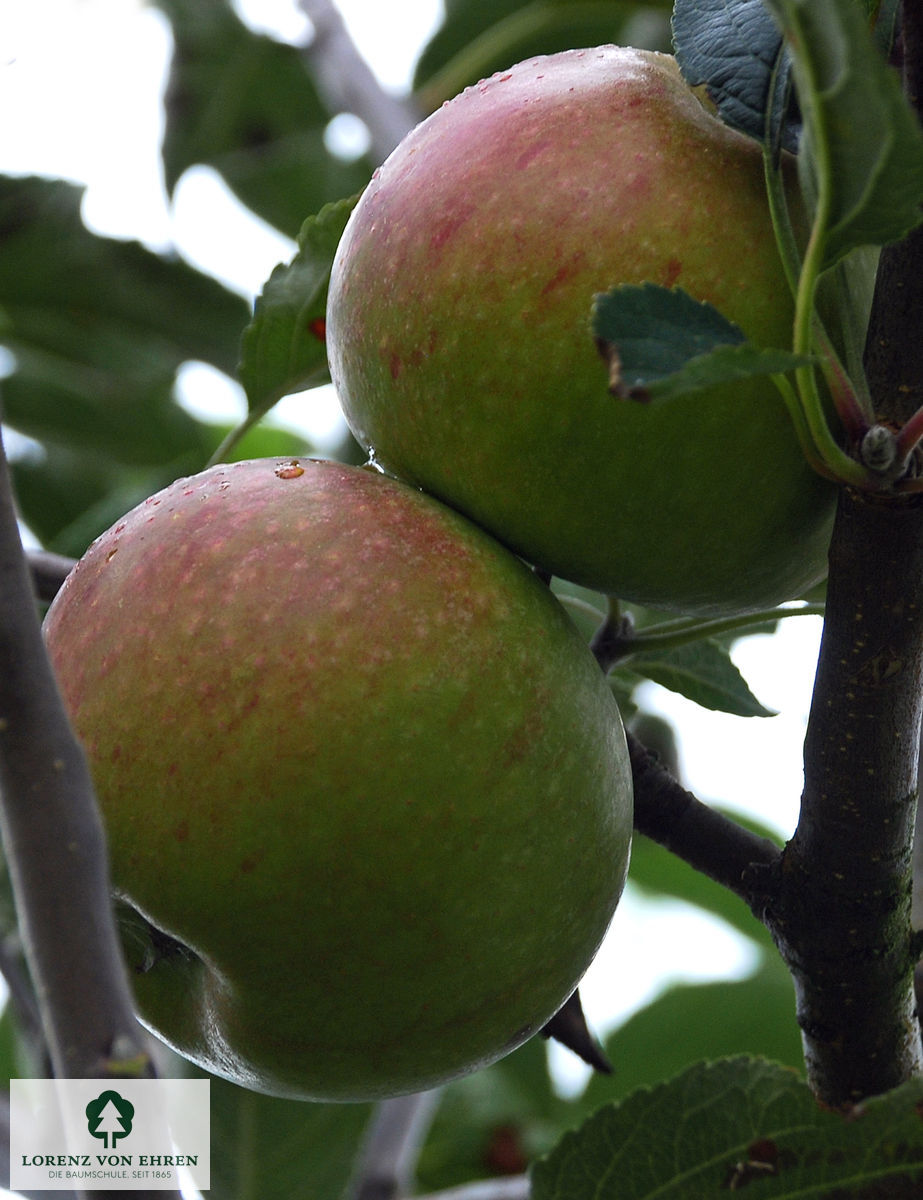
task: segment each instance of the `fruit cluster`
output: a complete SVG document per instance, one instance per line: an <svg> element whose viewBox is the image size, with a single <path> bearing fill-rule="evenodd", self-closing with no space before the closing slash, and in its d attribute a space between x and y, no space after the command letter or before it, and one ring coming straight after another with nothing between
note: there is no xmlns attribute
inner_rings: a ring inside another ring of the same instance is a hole
<svg viewBox="0 0 923 1200"><path fill-rule="evenodd" d="M667 57L604 46L525 62L466 91L420 124L376 174L348 224L331 277L328 330L331 369L349 423L383 470L305 459L224 465L175 483L133 510L90 547L47 614L46 639L63 693L91 762L110 841L113 882L140 1013L152 1029L191 1060L247 1086L282 1095L346 1101L426 1088L492 1061L538 1031L571 995L602 939L624 886L631 838L632 785L620 715L602 672L549 589L529 566L652 606L704 613L742 611L795 596L822 577L832 495L804 462L781 399L766 380L743 382L662 406L625 403L611 397L587 322L594 294L624 282L676 283L727 313L753 340L785 345L793 314L765 205L759 151L704 110Z"/></svg>

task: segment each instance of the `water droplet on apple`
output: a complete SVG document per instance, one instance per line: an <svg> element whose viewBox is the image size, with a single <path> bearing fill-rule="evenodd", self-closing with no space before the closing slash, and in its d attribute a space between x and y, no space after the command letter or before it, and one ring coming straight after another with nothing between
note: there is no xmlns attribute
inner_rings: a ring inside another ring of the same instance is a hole
<svg viewBox="0 0 923 1200"><path fill-rule="evenodd" d="M297 460L290 460L289 462L281 463L275 468L275 475L281 479L292 479L304 475L304 469Z"/></svg>

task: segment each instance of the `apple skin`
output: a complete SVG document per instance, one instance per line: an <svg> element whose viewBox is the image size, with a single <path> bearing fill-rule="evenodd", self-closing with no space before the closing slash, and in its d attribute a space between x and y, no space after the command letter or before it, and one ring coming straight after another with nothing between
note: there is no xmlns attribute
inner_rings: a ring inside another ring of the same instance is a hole
<svg viewBox="0 0 923 1200"><path fill-rule="evenodd" d="M571 994L605 933L624 884L633 822L630 773L620 715L602 672L556 599L523 563L463 518L418 491L368 469L304 459L237 463L178 481L140 505L94 543L72 572L45 618L46 643L71 717L88 755L109 837L112 877L141 1018L168 1044L212 1072L267 1093L321 1100L357 1100L425 1089L497 1059L536 1032Z"/></svg>
<svg viewBox="0 0 923 1200"><path fill-rule="evenodd" d="M350 218L333 265L326 322L331 373L350 427L382 468L423 488L473 519L529 561L575 583L655 608L708 615L747 611L799 596L823 578L836 489L807 466L783 401L769 378L744 381L657 405L615 400L589 328L592 297L619 284L679 285L697 299L711 302L760 346L790 347L794 311L768 217L760 149L706 112L668 55L606 46L535 58L465 90L412 130L376 174Z"/></svg>

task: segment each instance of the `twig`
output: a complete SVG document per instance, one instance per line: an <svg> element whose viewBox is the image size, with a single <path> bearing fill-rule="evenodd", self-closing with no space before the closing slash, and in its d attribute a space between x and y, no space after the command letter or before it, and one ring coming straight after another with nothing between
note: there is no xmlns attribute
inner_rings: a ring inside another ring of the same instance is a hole
<svg viewBox="0 0 923 1200"><path fill-rule="evenodd" d="M75 564L75 560L65 556L42 550L31 550L26 553L36 594L39 600L48 603L52 600Z"/></svg>
<svg viewBox="0 0 923 1200"><path fill-rule="evenodd" d="M773 842L755 834L700 801L682 786L662 764L628 731L627 736L635 790L635 828L741 898L761 917L767 876L780 861L781 852Z"/></svg>
<svg viewBox="0 0 923 1200"><path fill-rule="evenodd" d="M464 1185L414 1198L414 1200L529 1200L530 1192L530 1184L527 1176L523 1175L478 1182Z"/></svg>
<svg viewBox="0 0 923 1200"><path fill-rule="evenodd" d="M29 569L21 545L7 463L0 440L0 823L24 948L56 1076L67 1078L118 1076L115 1060L149 1060L143 1034L135 1019L111 909L103 831L84 754L70 728L43 643Z"/></svg>
<svg viewBox="0 0 923 1200"><path fill-rule="evenodd" d="M421 118L421 114L411 102L400 99L385 90L357 48L332 0L300 0L300 7L313 26L314 37L304 51L316 84L332 110L351 113L359 117L369 130L371 141L371 155L376 163L382 162Z"/></svg>
<svg viewBox="0 0 923 1200"><path fill-rule="evenodd" d="M395 1200L408 1194L417 1160L438 1102L438 1089L385 1100L377 1106L358 1160L356 1171L349 1193L353 1200Z"/></svg>

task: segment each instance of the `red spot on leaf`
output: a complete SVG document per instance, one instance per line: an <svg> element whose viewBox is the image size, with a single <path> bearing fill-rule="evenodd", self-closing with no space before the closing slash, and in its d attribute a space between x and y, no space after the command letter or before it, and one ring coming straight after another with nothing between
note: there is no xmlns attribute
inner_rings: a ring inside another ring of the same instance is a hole
<svg viewBox="0 0 923 1200"><path fill-rule="evenodd" d="M311 334L324 344L326 341L326 322L325 318L319 317L311 320L308 327Z"/></svg>

